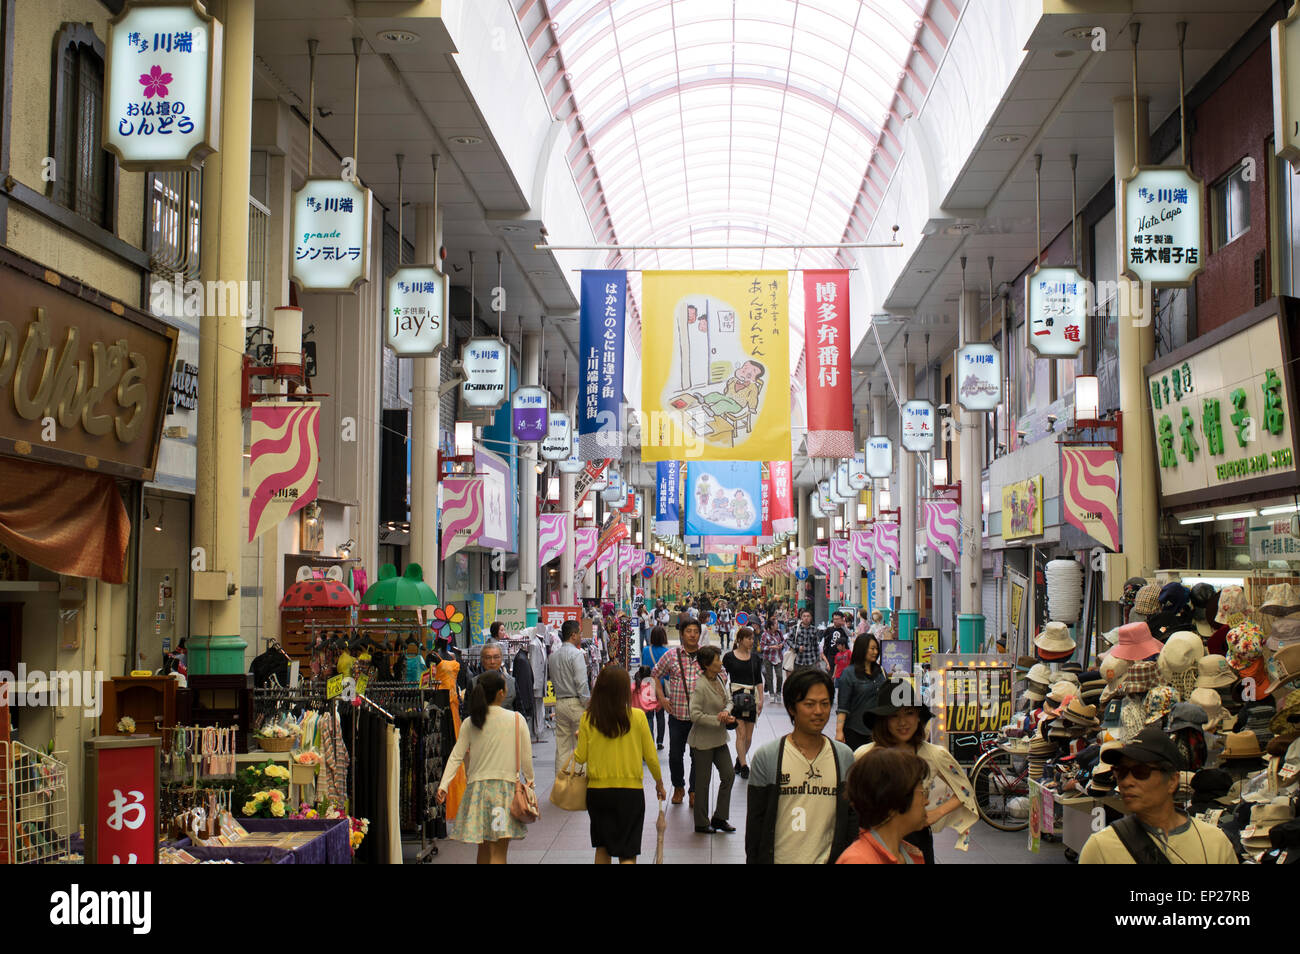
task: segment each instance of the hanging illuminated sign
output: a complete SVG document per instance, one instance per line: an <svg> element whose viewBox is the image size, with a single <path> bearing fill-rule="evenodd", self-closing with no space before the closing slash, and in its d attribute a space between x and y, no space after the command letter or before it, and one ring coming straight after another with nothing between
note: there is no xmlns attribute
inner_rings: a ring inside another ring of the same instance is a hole
<svg viewBox="0 0 1300 954"><path fill-rule="evenodd" d="M811 517L815 519L822 519L827 517L828 515L822 504L822 498L819 489L814 489L810 495L810 502L809 509Z"/></svg>
<svg viewBox="0 0 1300 954"><path fill-rule="evenodd" d="M933 448L935 439L934 416L934 406L928 401L914 400L906 403L902 409L902 445L905 450L913 452L926 452Z"/></svg>
<svg viewBox="0 0 1300 954"><path fill-rule="evenodd" d="M607 503L621 505L625 502L626 492L626 487L620 475L614 471L606 471L607 486L600 493L601 499Z"/></svg>
<svg viewBox="0 0 1300 954"><path fill-rule="evenodd" d="M855 491L866 489L870 480L867 470L865 453L857 453L849 462L849 487Z"/></svg>
<svg viewBox="0 0 1300 954"><path fill-rule="evenodd" d="M820 506L824 514L829 515L837 511L838 507L837 503L832 492L832 481L828 478L824 478L817 483L817 495Z"/></svg>
<svg viewBox="0 0 1300 954"><path fill-rule="evenodd" d="M1271 28L1272 77L1275 153L1296 167L1300 166L1300 24L1300 7L1293 5L1285 18L1274 23Z"/></svg>
<svg viewBox="0 0 1300 954"><path fill-rule="evenodd" d="M1205 251L1204 210L1204 183L1183 166L1169 167L1142 167L1124 181L1122 217L1124 224L1124 276L1164 286L1187 286L1202 269Z"/></svg>
<svg viewBox="0 0 1300 954"><path fill-rule="evenodd" d="M956 355L956 376L958 383L958 397L961 407L968 411L988 411L996 409L1001 401L1001 355L993 345L985 343L973 343L959 350Z"/></svg>
<svg viewBox="0 0 1300 954"><path fill-rule="evenodd" d="M856 492L850 483L849 466L848 461L840 461L833 476L831 486L832 498L839 504L848 503L856 499Z"/></svg>
<svg viewBox="0 0 1300 954"><path fill-rule="evenodd" d="M470 407L493 410L499 407L505 401L509 378L510 358L510 347L499 338L470 338L462 347L461 358L465 379L461 386L461 400Z"/></svg>
<svg viewBox="0 0 1300 954"><path fill-rule="evenodd" d="M881 435L868 437L865 447L866 473L872 478L887 478L893 473L893 456L892 441L889 437Z"/></svg>
<svg viewBox="0 0 1300 954"><path fill-rule="evenodd" d="M529 443L541 441L549 436L549 395L544 389L534 386L524 386L516 389L511 399L512 409L512 433L517 441Z"/></svg>
<svg viewBox="0 0 1300 954"><path fill-rule="evenodd" d="M372 215L372 193L352 180L328 177L312 177L293 195L292 212L294 246L291 262L291 278L303 293L347 293L368 280L370 257L370 226Z"/></svg>
<svg viewBox="0 0 1300 954"><path fill-rule="evenodd" d="M559 411L551 411L549 415L547 433L541 443L540 452L543 459L560 462L559 469L566 473L578 473L584 468L585 462L578 460L573 453L571 419L567 412Z"/></svg>
<svg viewBox="0 0 1300 954"><path fill-rule="evenodd" d="M386 344L397 355L407 357L436 355L445 347L447 342L448 283L440 271L432 266L406 266L396 270L387 282L388 302L386 313Z"/></svg>
<svg viewBox="0 0 1300 954"><path fill-rule="evenodd" d="M1088 305L1087 282L1076 269L1061 267L1038 268L1026 278L1027 345L1040 356L1054 358L1077 356L1086 342Z"/></svg>
<svg viewBox="0 0 1300 954"><path fill-rule="evenodd" d="M223 24L206 14L197 2L181 3L128 3L123 11L109 22L104 84L103 147L114 154L122 168L135 171L195 168L220 147L220 97L212 95L221 82Z"/></svg>

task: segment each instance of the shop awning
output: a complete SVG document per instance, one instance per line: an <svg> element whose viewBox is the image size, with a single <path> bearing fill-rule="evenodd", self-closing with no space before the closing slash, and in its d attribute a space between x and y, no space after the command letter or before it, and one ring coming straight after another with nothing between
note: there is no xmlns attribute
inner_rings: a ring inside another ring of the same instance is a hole
<svg viewBox="0 0 1300 954"><path fill-rule="evenodd" d="M0 457L0 542L17 554L49 570L71 576L100 579L109 583L126 583L126 554L130 531L130 521L113 478L56 465Z"/></svg>

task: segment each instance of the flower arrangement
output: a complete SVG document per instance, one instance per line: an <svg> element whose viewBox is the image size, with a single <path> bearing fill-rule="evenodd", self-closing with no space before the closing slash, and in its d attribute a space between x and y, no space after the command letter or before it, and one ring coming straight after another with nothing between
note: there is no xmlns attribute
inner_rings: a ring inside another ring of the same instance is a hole
<svg viewBox="0 0 1300 954"><path fill-rule="evenodd" d="M116 728L119 733L128 734L134 733L136 728L136 724L133 718L129 716L123 716L116 724Z"/></svg>
<svg viewBox="0 0 1300 954"><path fill-rule="evenodd" d="M369 829L369 819L361 819L347 816L334 806L333 801L325 797L313 806L303 803L291 817L295 819L316 819L321 818L329 820L347 818L349 823L349 842L353 855L361 844Z"/></svg>
<svg viewBox="0 0 1300 954"><path fill-rule="evenodd" d="M291 738L297 738L300 734L300 729L295 725L287 723L276 723L265 725L257 731L256 736L259 738L270 738L274 739Z"/></svg>
<svg viewBox="0 0 1300 954"><path fill-rule="evenodd" d="M257 792L243 805L242 814L247 817L261 817L282 818L286 817L286 810L285 793L279 789L270 789Z"/></svg>
<svg viewBox="0 0 1300 954"><path fill-rule="evenodd" d="M298 764L320 766L323 762L321 755L314 749L304 749L294 754L294 759Z"/></svg>
<svg viewBox="0 0 1300 954"><path fill-rule="evenodd" d="M289 768L270 760L244 768L237 776L232 804L242 804L242 815L249 817L268 817L281 818L286 817L287 802L285 792L289 784Z"/></svg>

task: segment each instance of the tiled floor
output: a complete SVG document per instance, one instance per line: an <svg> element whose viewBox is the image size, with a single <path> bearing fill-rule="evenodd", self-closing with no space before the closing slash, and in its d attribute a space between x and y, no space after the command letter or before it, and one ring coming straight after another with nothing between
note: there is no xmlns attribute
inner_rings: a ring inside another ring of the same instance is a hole
<svg viewBox="0 0 1300 954"><path fill-rule="evenodd" d="M546 801L554 779L554 745L548 730L545 741L533 746L536 783L543 817L528 828L527 838L511 845L508 858L511 864L586 864L594 862L587 814L563 812ZM743 864L747 782L737 776L732 794L731 823L739 829L733 834L696 835L691 810L685 801L679 806L668 804L664 856L665 864ZM1061 845L1044 842L1037 856L1026 851L1026 832L1004 833L979 822L973 832L969 852L959 852L952 847L956 835L947 830L936 835L937 862L963 864L1004 864L1065 863ZM767 704L755 729L755 747L779 737L791 729L788 716L779 704ZM646 775L647 810L640 863L654 862L657 813L652 780ZM474 863L477 848L450 839L439 842L439 854L430 860L435 864ZM666 787L671 796L666 735L664 749L659 753ZM406 845L407 861L413 858L418 846Z"/></svg>

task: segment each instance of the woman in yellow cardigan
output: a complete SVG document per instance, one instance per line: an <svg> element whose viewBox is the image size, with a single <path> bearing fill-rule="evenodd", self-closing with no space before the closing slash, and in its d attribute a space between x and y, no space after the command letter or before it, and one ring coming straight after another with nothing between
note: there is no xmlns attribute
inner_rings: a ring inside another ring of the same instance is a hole
<svg viewBox="0 0 1300 954"><path fill-rule="evenodd" d="M631 707L630 680L627 671L611 664L601 671L592 690L587 712L581 717L574 760L587 766L587 801L592 845L595 849L595 864L610 864L612 857L619 857L619 864L634 864L640 849L645 816L643 765L648 767L656 783L656 794L661 801L666 797L654 741L644 713Z"/></svg>

